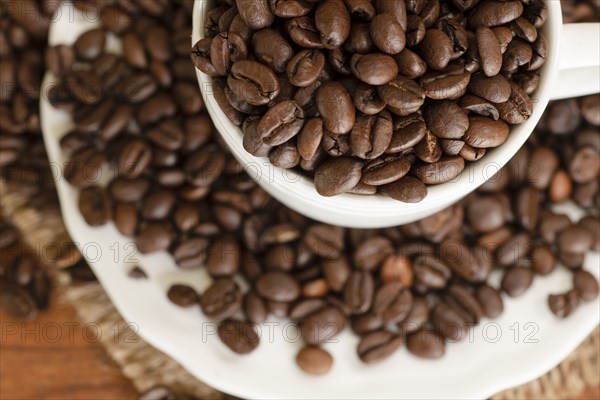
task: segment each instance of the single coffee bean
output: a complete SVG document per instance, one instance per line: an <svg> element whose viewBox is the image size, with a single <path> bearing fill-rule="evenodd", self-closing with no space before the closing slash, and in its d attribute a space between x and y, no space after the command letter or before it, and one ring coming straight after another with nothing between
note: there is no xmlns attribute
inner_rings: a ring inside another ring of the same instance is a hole
<svg viewBox="0 0 600 400"><path fill-rule="evenodd" d="M317 107L320 113L325 128L329 131L335 134L344 134L350 132L354 125L355 119L355 108L351 97L346 88L340 82L327 82L317 89L316 101ZM339 0L327 0L330 1L341 1Z"/></svg>
<svg viewBox="0 0 600 400"><path fill-rule="evenodd" d="M516 0L502 1L493 0L491 1L484 1L474 7L469 16L468 22L471 27L475 28L479 26L485 26L490 27L503 25L515 20L523 14L523 6L521 2Z"/></svg>
<svg viewBox="0 0 600 400"><path fill-rule="evenodd" d="M84 60L93 60L99 57L104 50L105 42L105 32L101 29L92 29L80 35L75 42L73 46L78 57Z"/></svg>
<svg viewBox="0 0 600 400"><path fill-rule="evenodd" d="M387 104L388 108L395 114L402 116L406 116L418 111L421 106L423 105L426 94L421 87L412 80L398 75L395 79L382 86L378 87L378 92L381 97Z"/></svg>
<svg viewBox="0 0 600 400"><path fill-rule="evenodd" d="M93 227L102 226L112 219L112 204L107 192L103 188L93 185L95 186L88 186L81 191L79 198L79 209L83 217L87 224Z"/></svg>
<svg viewBox="0 0 600 400"><path fill-rule="evenodd" d="M404 48L406 44L406 39L405 32L398 21L390 13L382 13L375 16L370 23L370 35L376 47L380 49L382 52L393 55L401 52Z"/></svg>
<svg viewBox="0 0 600 400"><path fill-rule="evenodd" d="M373 159L382 155L389 146L393 132L392 118L388 112L382 112L376 116L359 115L353 128L350 135L350 144L353 155L357 156L364 159Z"/></svg>
<svg viewBox="0 0 600 400"><path fill-rule="evenodd" d="M511 95L511 86L507 78L501 75L497 75L490 77L485 76L481 74L474 74L471 78L468 89L471 94L478 96L493 103L502 103L508 101Z"/></svg>
<svg viewBox="0 0 600 400"><path fill-rule="evenodd" d="M532 247L531 237L529 233L524 232L514 235L498 247L496 255L497 261L500 265L505 266L515 265L520 261L526 258L530 254Z"/></svg>
<svg viewBox="0 0 600 400"><path fill-rule="evenodd" d="M553 295L549 295L548 299L548 303L549 307L552 312L556 316L560 318L565 318L570 315L576 310L579 305L579 294L574 290L572 290L563 294Z"/></svg>
<svg viewBox="0 0 600 400"><path fill-rule="evenodd" d="M254 32L251 39L254 54L258 60L270 68L277 73L285 72L289 62L294 56L294 52L292 48L283 36L275 30L267 28ZM322 55L323 66L325 61Z"/></svg>
<svg viewBox="0 0 600 400"><path fill-rule="evenodd" d="M302 338L308 345L315 345L323 343L335 336L342 330L344 329L346 322L346 316L337 308L332 306L328 306L310 315L303 320L300 326Z"/></svg>
<svg viewBox="0 0 600 400"><path fill-rule="evenodd" d="M137 235L136 240L137 247L140 252L144 254L166 250L169 248L172 242L172 233L169 226L161 223L152 223L154 224L149 224L140 229Z"/></svg>
<svg viewBox="0 0 600 400"><path fill-rule="evenodd" d="M322 42L326 48L331 49L341 46L349 36L351 23L350 18L350 14L342 0L326 0L318 4L315 15L315 23L317 28L320 33Z"/></svg>
<svg viewBox="0 0 600 400"><path fill-rule="evenodd" d="M590 301L595 300L598 296L599 290L599 286L596 277L587 271L581 270L577 270L573 275L573 281L574 289L583 301Z"/></svg>
<svg viewBox="0 0 600 400"><path fill-rule="evenodd" d="M478 302L483 310L485 316L489 318L496 318L502 313L504 309L502 297L498 291L492 287L488 285L483 285L478 287L475 293Z"/></svg>
<svg viewBox="0 0 600 400"><path fill-rule="evenodd" d="M533 271L529 268L521 266L515 266L517 267L512 267L506 271L502 279L501 286L503 291L504 291L511 297L517 297L521 295L531 286L533 279Z"/></svg>
<svg viewBox="0 0 600 400"><path fill-rule="evenodd" d="M382 361L389 357L402 346L403 342L401 337L389 331L381 330L367 334L367 335L362 338L357 348L358 355L362 362L370 364Z"/></svg>
<svg viewBox="0 0 600 400"><path fill-rule="evenodd" d="M343 290L344 302L350 307L352 314L360 314L366 312L370 307L372 303L374 294L374 282L371 274L364 271L354 271L349 277Z"/></svg>
<svg viewBox="0 0 600 400"><path fill-rule="evenodd" d="M252 291L248 291L244 297L243 306L244 312L248 318L250 322L258 324L263 322L267 319L268 313L265 301L257 294Z"/></svg>
<svg viewBox="0 0 600 400"><path fill-rule="evenodd" d="M226 278L221 278L214 281L210 287L203 293L200 299L200 306L204 314L211 319L217 321L221 321L230 317L240 309L242 304L242 294L237 284L232 279Z"/></svg>
<svg viewBox="0 0 600 400"><path fill-rule="evenodd" d="M267 146L279 146L298 134L304 125L304 112L293 100L285 100L278 103L267 111L260 120L257 127L257 132Z"/></svg>
<svg viewBox="0 0 600 400"><path fill-rule="evenodd" d="M427 194L427 188L421 180L410 176L406 176L390 184L384 185L380 188L381 193L396 200L407 203L415 203L419 202L425 198Z"/></svg>
<svg viewBox="0 0 600 400"><path fill-rule="evenodd" d="M454 102L446 101L432 103L429 107L426 108L423 115L428 127L434 135L439 138L452 139L460 139L465 133L469 126L469 120L465 111Z"/></svg>
<svg viewBox="0 0 600 400"><path fill-rule="evenodd" d="M534 271L536 273L540 275L547 275L555 269L556 263L556 258L553 253L550 247L546 245L538 245L533 248L531 255L531 267Z"/></svg>
<svg viewBox="0 0 600 400"><path fill-rule="evenodd" d="M230 89L241 99L252 105L258 106L266 104L276 98L280 90L280 86L276 76L272 70L262 64L255 61L245 60L241 60L234 63L231 67L231 72L227 79L227 83Z"/></svg>
<svg viewBox="0 0 600 400"><path fill-rule="evenodd" d="M398 74L398 66L396 62L391 56L378 53L365 54L367 55L358 54L354 54L350 61L350 67L353 74L356 78L370 85L376 86L385 84L393 80Z"/></svg>
<svg viewBox="0 0 600 400"><path fill-rule="evenodd" d="M445 303L439 303L434 308L432 312L432 321L437 331L446 339L454 341L459 341L465 338L468 330L467 321L463 317L460 311Z"/></svg>
<svg viewBox="0 0 600 400"><path fill-rule="evenodd" d="M219 339L235 353L244 355L250 353L258 347L260 341L260 337L257 334L252 323L244 322L232 319L227 319L220 324L218 328ZM239 2L244 0L238 0Z"/></svg>
<svg viewBox="0 0 600 400"><path fill-rule="evenodd" d="M465 133L463 140L468 144L474 147L481 148L485 148L496 147L504 143L508 137L509 131L508 125L502 121L495 121L492 119L486 117L476 116L469 117L469 127Z"/></svg>
<svg viewBox="0 0 600 400"><path fill-rule="evenodd" d="M184 269L193 269L203 266L207 258L207 250L209 246L209 242L208 239L201 237L189 237L180 242L173 248L172 253L176 263L180 267Z"/></svg>
<svg viewBox="0 0 600 400"><path fill-rule="evenodd" d="M409 334L407 338L407 349L414 355L421 358L436 359L443 357L445 353L445 344L443 338L435 332L421 330L416 332Z"/></svg>
<svg viewBox="0 0 600 400"><path fill-rule="evenodd" d="M413 168L414 173L416 177L426 184L438 184L450 181L458 176L464 169L464 159L461 157L442 157L439 161L429 164L420 164Z"/></svg>
<svg viewBox="0 0 600 400"><path fill-rule="evenodd" d="M498 75L500 73L502 65L502 49L499 41L497 37L489 27L481 26L476 31L478 51L481 58L482 69L486 76L490 77Z"/></svg>
<svg viewBox="0 0 600 400"><path fill-rule="evenodd" d="M321 348L313 346L307 346L300 350L296 357L296 362L301 369L305 372L312 375L322 375L328 373L333 364L333 357L326 351Z"/></svg>
<svg viewBox="0 0 600 400"><path fill-rule="evenodd" d="M289 302L293 301L299 297L301 289L297 281L290 275L282 271L275 270L266 273L259 278L256 284L256 288L259 295L268 300L279 302Z"/></svg>
<svg viewBox="0 0 600 400"><path fill-rule="evenodd" d="M405 319L412 309L413 297L410 291L404 287L400 282L391 282L380 287L375 294L373 302L373 312L376 314L381 316L384 323L396 323Z"/></svg>
<svg viewBox="0 0 600 400"><path fill-rule="evenodd" d="M183 284L173 284L169 289L167 293L168 299L177 306L185 308L190 307L198 303L198 295L196 291L191 287Z"/></svg>
<svg viewBox="0 0 600 400"><path fill-rule="evenodd" d="M306 49L298 53L291 59L287 65L287 73L289 81L295 86L302 87L306 87L315 82L320 76L325 66L325 57L322 51Z"/></svg>
<svg viewBox="0 0 600 400"><path fill-rule="evenodd" d="M315 172L315 186L318 193L323 196L332 196L346 192L354 187L360 181L362 173L362 162L348 157L339 157L325 162L320 165Z"/></svg>
<svg viewBox="0 0 600 400"><path fill-rule="evenodd" d="M589 250L592 244L592 236L588 229L575 225L572 225L559 232L557 236L557 242L558 248L561 252L582 254Z"/></svg>

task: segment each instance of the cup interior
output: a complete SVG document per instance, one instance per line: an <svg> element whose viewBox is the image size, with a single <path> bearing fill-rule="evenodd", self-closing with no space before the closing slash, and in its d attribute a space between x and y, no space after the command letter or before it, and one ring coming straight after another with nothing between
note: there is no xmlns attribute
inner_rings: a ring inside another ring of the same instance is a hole
<svg viewBox="0 0 600 400"><path fill-rule="evenodd" d="M562 25L562 15L559 1L547 1L549 14L542 31L549 41L549 57L540 71L540 85L531 97L534 104L532 116L525 123L511 127L510 135L505 143L497 148L489 150L481 160L467 163L463 172L450 182L428 187L428 195L423 201L414 204L402 203L380 194L365 196L349 194L344 194L333 197L323 197L318 194L311 179L295 171L282 169L272 165L267 158L255 157L246 152L242 145L242 130L230 122L221 110L212 93L212 78L197 70L198 80L207 109L213 120L214 124L238 161L243 165L246 172L276 199L305 216L330 224L356 228L380 228L409 223L428 216L456 202L474 190L497 173L512 157L525 142L534 129L546 108L558 69L559 44ZM192 39L192 45L203 37L203 27L206 14L214 5L214 0L196 0L194 8Z"/></svg>

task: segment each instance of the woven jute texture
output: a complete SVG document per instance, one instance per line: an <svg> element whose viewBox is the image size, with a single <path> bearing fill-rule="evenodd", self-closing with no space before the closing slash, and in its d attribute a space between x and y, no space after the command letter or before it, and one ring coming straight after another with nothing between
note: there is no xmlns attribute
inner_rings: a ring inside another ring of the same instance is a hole
<svg viewBox="0 0 600 400"><path fill-rule="evenodd" d="M151 346L127 329L127 325L113 305L100 285L96 282L76 285L71 284L64 274L59 274L57 281L67 300L73 305L83 322L97 324L103 329L109 329L116 324L124 328L117 330L124 340L114 340L113 336L100 339L109 354L120 367L124 375L131 379L140 392L156 385L165 385L180 393L192 395L204 399L223 399L225 396L196 379L171 358ZM497 400L512 399L570 399L578 396L588 388L600 386L600 328L597 329L563 362L546 374L534 381L505 391L492 397ZM7 188L0 179L0 205L2 213L21 231L26 239L34 248L43 249L52 243L63 242L68 237L58 208L34 205L27 195Z"/></svg>

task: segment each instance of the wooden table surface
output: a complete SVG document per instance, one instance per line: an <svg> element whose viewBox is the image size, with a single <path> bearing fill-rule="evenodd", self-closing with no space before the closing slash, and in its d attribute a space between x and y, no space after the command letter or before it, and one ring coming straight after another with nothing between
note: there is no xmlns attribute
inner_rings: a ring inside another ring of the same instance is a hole
<svg viewBox="0 0 600 400"><path fill-rule="evenodd" d="M124 377L118 367L105 351L102 345L94 339L94 332L90 327L86 328L78 319L73 308L56 294L48 311L39 314L35 321L24 324L18 323L0 308L0 400L41 399L80 400L137 399L137 393L130 381Z"/></svg>

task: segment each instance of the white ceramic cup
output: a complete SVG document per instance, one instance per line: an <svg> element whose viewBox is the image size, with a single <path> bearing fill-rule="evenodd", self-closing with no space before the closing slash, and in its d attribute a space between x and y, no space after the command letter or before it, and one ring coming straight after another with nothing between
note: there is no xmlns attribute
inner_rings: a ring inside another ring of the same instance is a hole
<svg viewBox="0 0 600 400"><path fill-rule="evenodd" d="M197 70L198 80L206 106L216 127L236 158L244 167L248 174L276 199L305 216L330 224L359 228L379 228L409 223L428 216L449 206L477 188L503 167L525 142L534 129L550 100L573 97L600 92L600 24L573 24L563 25L559 0L548 0L549 15L543 30L549 42L549 57L542 69L539 87L532 97L534 104L533 114L526 123L513 127L507 141L501 147L488 151L481 161L468 163L462 174L450 182L429 187L427 197L421 202L414 204L401 203L382 195L365 196L346 194L330 197L322 197L316 191L312 180L298 173L273 166L268 159L255 157L246 152L242 145L242 131L231 123L221 110L212 93L212 78ZM213 6L213 0L195 0L193 20L192 45L203 37L203 28L206 14Z"/></svg>

